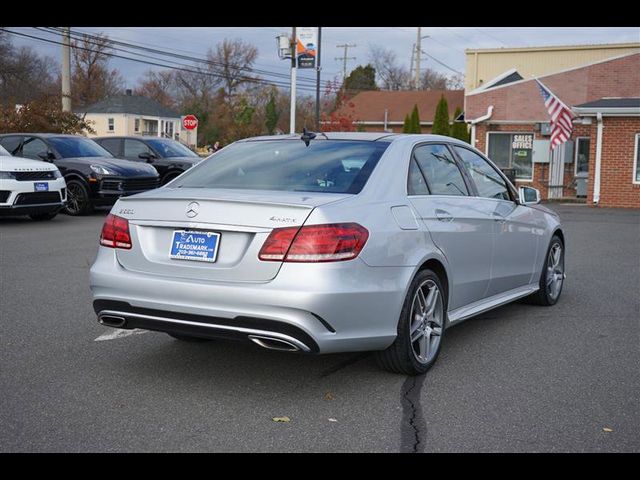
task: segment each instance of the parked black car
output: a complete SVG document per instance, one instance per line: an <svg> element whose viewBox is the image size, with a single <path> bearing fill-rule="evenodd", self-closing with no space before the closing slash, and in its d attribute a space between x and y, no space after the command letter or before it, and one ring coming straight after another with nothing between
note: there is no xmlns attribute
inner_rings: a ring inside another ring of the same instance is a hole
<svg viewBox="0 0 640 480"><path fill-rule="evenodd" d="M142 192L159 186L159 175L151 165L114 158L109 152L92 140L81 136L54 134L12 134L0 134L0 144L13 155L38 160L53 162L64 176L67 186L67 198L66 213L73 215L80 215L88 213L96 206L113 205L118 197Z"/></svg>
<svg viewBox="0 0 640 480"><path fill-rule="evenodd" d="M147 162L153 165L159 173L162 186L203 159L179 142L171 139L158 137L126 136L109 136L92 138L110 152L115 157L134 161Z"/></svg>

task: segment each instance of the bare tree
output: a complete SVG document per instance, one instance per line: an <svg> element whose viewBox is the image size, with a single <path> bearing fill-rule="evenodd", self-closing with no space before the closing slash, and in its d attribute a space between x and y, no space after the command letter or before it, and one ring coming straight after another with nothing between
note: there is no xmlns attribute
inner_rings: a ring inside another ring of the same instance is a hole
<svg viewBox="0 0 640 480"><path fill-rule="evenodd" d="M85 106L121 92L124 87L124 80L118 69L108 69L108 63L110 50L108 37L100 34L92 37L84 37L82 41L72 41L73 62L72 83L72 98L74 105Z"/></svg>
<svg viewBox="0 0 640 480"><path fill-rule="evenodd" d="M176 107L176 76L173 71L169 70L155 71L151 69L144 73L144 78L135 89L135 93L155 100L164 106L170 108Z"/></svg>
<svg viewBox="0 0 640 480"><path fill-rule="evenodd" d="M463 74L454 74L448 78L447 87L448 89L455 90L463 90L464 86L465 78Z"/></svg>
<svg viewBox="0 0 640 480"><path fill-rule="evenodd" d="M449 77L430 68L425 68L421 75L420 82L420 88L423 90L446 90L448 86Z"/></svg>
<svg viewBox="0 0 640 480"><path fill-rule="evenodd" d="M258 52L256 47L241 40L231 40L225 39L222 43L217 45L214 51L210 49L207 55L208 61L212 63L214 72L220 76L222 81L225 95L227 99L231 99L243 86L248 86L253 83L258 78L251 74L251 69L257 57Z"/></svg>
<svg viewBox="0 0 640 480"><path fill-rule="evenodd" d="M376 45L370 45L369 50L369 61L375 69L380 88L384 90L403 90L409 88L411 79L408 70L403 66L398 64L397 56L392 50Z"/></svg>
<svg viewBox="0 0 640 480"><path fill-rule="evenodd" d="M59 73L57 63L50 57L38 55L31 47L25 47L15 48L5 32L0 32L0 104L7 105L23 104L38 99L44 95L55 93L56 89L56 79Z"/></svg>

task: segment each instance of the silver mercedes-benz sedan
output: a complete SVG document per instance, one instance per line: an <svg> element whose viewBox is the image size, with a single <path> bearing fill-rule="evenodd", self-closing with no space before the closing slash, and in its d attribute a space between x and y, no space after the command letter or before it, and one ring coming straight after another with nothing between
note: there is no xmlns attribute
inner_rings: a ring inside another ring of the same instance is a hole
<svg viewBox="0 0 640 480"><path fill-rule="evenodd" d="M424 374L438 357L447 327L522 297L535 304L554 305L563 287L565 238L557 214L539 204L539 193L533 187L516 190L502 172L483 154L462 141L435 135L396 135L369 133L306 133L302 135L259 137L238 141L217 152L161 188L118 200L108 215L101 234L99 252L90 272L93 306L100 322L111 327L157 330L183 340L226 338L250 341L266 349L314 353L375 351L381 367L405 374Z"/></svg>

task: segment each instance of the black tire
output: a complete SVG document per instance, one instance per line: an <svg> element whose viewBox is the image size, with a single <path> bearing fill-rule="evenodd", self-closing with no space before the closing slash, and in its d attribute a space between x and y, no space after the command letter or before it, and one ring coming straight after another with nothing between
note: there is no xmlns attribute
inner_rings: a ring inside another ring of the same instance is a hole
<svg viewBox="0 0 640 480"><path fill-rule="evenodd" d="M174 179L178 176L184 172L181 171L172 171L174 172L169 172L162 178L161 182L161 186L162 186Z"/></svg>
<svg viewBox="0 0 640 480"><path fill-rule="evenodd" d="M89 214L93 211L93 206L90 199L88 189L82 181L78 180L69 180L67 183L67 203L65 207L65 213L72 216L77 216Z"/></svg>
<svg viewBox="0 0 640 480"><path fill-rule="evenodd" d="M525 303L543 306L551 306L556 304L561 294L564 283L564 245L560 237L554 234L549 245L547 251L539 282L539 289L540 290L524 298ZM558 244L561 249L559 263L560 264L563 277L560 282L559 289L555 295L553 291L548 288L549 275L553 272L549 271L550 254Z"/></svg>
<svg viewBox="0 0 640 480"><path fill-rule="evenodd" d="M385 350L376 353L376 358L380 367L391 372L409 375L418 375L426 373L436 361L441 349L443 338L447 307L447 295L437 274L431 270L426 269L419 272L412 281L399 318L396 341ZM411 341L411 333L412 313L414 306L414 298L419 287L423 288L427 283L435 285L440 293L441 323L439 338L434 354L425 363L419 360L414 349L414 345Z"/></svg>
<svg viewBox="0 0 640 480"><path fill-rule="evenodd" d="M168 335L178 340L188 342L193 342L197 343L210 341L211 339L186 335L171 333L166 332Z"/></svg>
<svg viewBox="0 0 640 480"><path fill-rule="evenodd" d="M58 213L57 211L53 212L50 212L38 214L34 214L28 216L35 221L47 221L52 219L56 217Z"/></svg>

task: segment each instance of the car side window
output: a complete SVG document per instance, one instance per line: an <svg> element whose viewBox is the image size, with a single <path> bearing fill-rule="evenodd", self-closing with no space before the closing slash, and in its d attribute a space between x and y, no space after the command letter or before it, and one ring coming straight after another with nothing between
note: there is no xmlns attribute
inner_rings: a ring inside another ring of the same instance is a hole
<svg viewBox="0 0 640 480"><path fill-rule="evenodd" d="M124 157L134 159L139 159L139 154L144 153L151 153L149 147L141 141L129 139L124 139Z"/></svg>
<svg viewBox="0 0 640 480"><path fill-rule="evenodd" d="M428 144L415 147L413 155L426 179L427 186L432 195L443 195L466 196L469 194L461 172L451 153L445 145L437 144Z"/></svg>
<svg viewBox="0 0 640 480"><path fill-rule="evenodd" d="M407 185L408 195L428 195L429 193L425 179L421 172L415 159L412 156L410 163L408 177L408 181Z"/></svg>
<svg viewBox="0 0 640 480"><path fill-rule="evenodd" d="M46 143L42 140L38 138L34 137L26 137L23 144L22 149L22 157L38 160L44 160L38 154L45 153L49 150Z"/></svg>
<svg viewBox="0 0 640 480"><path fill-rule="evenodd" d="M7 136L9 137L4 137L0 139L0 143L10 154L14 156L18 154L19 150L22 140L22 136Z"/></svg>
<svg viewBox="0 0 640 480"><path fill-rule="evenodd" d="M115 138L104 139L99 141L98 143L116 157L120 155L120 147L121 139Z"/></svg>
<svg viewBox="0 0 640 480"><path fill-rule="evenodd" d="M454 146L454 149L461 159L469 175L475 184L478 191L479 196L489 198L507 200L512 200L509 194L509 190L504 180L495 169L482 157L470 150L462 147Z"/></svg>

